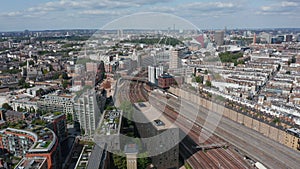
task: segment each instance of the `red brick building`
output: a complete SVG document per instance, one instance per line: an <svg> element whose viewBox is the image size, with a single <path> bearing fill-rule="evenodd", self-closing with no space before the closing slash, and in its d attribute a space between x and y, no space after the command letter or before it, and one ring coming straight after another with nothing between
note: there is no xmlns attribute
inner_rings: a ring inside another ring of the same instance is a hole
<svg viewBox="0 0 300 169"><path fill-rule="evenodd" d="M168 74L163 74L159 76L158 79L158 86L165 89L165 88L169 88L171 85L175 85L176 83L175 79L173 78L174 77Z"/></svg>

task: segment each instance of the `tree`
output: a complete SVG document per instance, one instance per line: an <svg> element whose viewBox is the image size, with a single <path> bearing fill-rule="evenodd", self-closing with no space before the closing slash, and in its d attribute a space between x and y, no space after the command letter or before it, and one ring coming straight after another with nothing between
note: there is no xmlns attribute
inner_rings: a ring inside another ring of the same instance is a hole
<svg viewBox="0 0 300 169"><path fill-rule="evenodd" d="M67 122L71 124L73 123L73 117L71 113L67 113Z"/></svg>
<svg viewBox="0 0 300 169"><path fill-rule="evenodd" d="M52 79L55 80L59 78L59 73L57 72L55 72Z"/></svg>
<svg viewBox="0 0 300 169"><path fill-rule="evenodd" d="M23 108L22 108L19 106L18 105L17 110L19 112L23 112L27 110Z"/></svg>
<svg viewBox="0 0 300 169"><path fill-rule="evenodd" d="M126 169L127 167L126 161L126 157L124 156L119 155L117 154L113 154L113 159L115 167L119 169Z"/></svg>
<svg viewBox="0 0 300 169"><path fill-rule="evenodd" d="M201 76L196 76L195 79L197 83L201 83L202 85L203 81L203 77Z"/></svg>
<svg viewBox="0 0 300 169"><path fill-rule="evenodd" d="M43 69L42 72L44 75L49 73L47 69Z"/></svg>
<svg viewBox="0 0 300 169"><path fill-rule="evenodd" d="M24 84L25 82L25 78L21 78L18 82L19 87L20 86Z"/></svg>
<svg viewBox="0 0 300 169"><path fill-rule="evenodd" d="M67 79L69 79L68 74L65 72L62 73L62 78L66 80Z"/></svg>
<svg viewBox="0 0 300 169"><path fill-rule="evenodd" d="M62 85L65 90L67 88L69 84L68 80L63 80L63 81Z"/></svg>
<svg viewBox="0 0 300 169"><path fill-rule="evenodd" d="M212 86L211 81L207 80L205 85L208 87L211 87Z"/></svg>
<svg viewBox="0 0 300 169"><path fill-rule="evenodd" d="M147 157L147 153L142 153L141 155L140 153L138 160L137 158L138 163L138 167L136 168L143 168L143 169L148 167L150 164L150 160L148 156Z"/></svg>
<svg viewBox="0 0 300 169"><path fill-rule="evenodd" d="M3 103L2 105L2 109L3 108L7 110L13 110L13 108L7 103Z"/></svg>
<svg viewBox="0 0 300 169"><path fill-rule="evenodd" d="M18 82L18 85L22 87L23 88L29 88L30 86L30 84L28 83L26 83L25 78L21 78Z"/></svg>
<svg viewBox="0 0 300 169"><path fill-rule="evenodd" d="M85 135L85 131L82 127L81 130L81 135Z"/></svg>
<svg viewBox="0 0 300 169"><path fill-rule="evenodd" d="M49 66L50 71L54 71L53 67L54 66L50 65Z"/></svg>
<svg viewBox="0 0 300 169"><path fill-rule="evenodd" d="M239 52L240 53L236 53L224 52L225 53L221 53L220 52L219 57L221 61L221 62L226 63L233 63L238 64L239 62L237 61L238 59L243 57L243 53Z"/></svg>
<svg viewBox="0 0 300 169"><path fill-rule="evenodd" d="M34 65L34 61L32 60L30 60L29 63L29 65Z"/></svg>
<svg viewBox="0 0 300 169"><path fill-rule="evenodd" d="M281 67L280 63L277 68L277 71L280 71Z"/></svg>
<svg viewBox="0 0 300 169"><path fill-rule="evenodd" d="M295 56L292 56L291 63L296 63L296 59Z"/></svg>

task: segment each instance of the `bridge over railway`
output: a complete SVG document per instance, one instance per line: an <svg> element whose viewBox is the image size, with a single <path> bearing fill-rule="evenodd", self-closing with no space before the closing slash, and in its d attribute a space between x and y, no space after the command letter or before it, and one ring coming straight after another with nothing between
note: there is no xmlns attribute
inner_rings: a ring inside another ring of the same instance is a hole
<svg viewBox="0 0 300 169"><path fill-rule="evenodd" d="M128 80L142 82L146 82L144 83L148 82L148 79L144 77L140 77L128 76L122 76L121 78L124 80Z"/></svg>

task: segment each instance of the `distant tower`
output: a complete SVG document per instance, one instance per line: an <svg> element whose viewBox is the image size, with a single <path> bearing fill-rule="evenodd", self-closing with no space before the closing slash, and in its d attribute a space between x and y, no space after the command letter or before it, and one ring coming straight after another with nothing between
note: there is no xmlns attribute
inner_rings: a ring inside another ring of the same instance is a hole
<svg viewBox="0 0 300 169"><path fill-rule="evenodd" d="M155 67L151 66L148 66L148 81L152 83L153 84L155 84Z"/></svg>
<svg viewBox="0 0 300 169"><path fill-rule="evenodd" d="M119 38L123 38L123 30L121 29L119 30L118 31L118 36Z"/></svg>
<svg viewBox="0 0 300 169"><path fill-rule="evenodd" d="M216 45L220 46L224 44L224 31L216 31L214 35L214 38Z"/></svg>
<svg viewBox="0 0 300 169"><path fill-rule="evenodd" d="M137 62L138 66L136 67L141 67L142 65L142 57L139 53L139 55L137 55Z"/></svg>
<svg viewBox="0 0 300 169"><path fill-rule="evenodd" d="M29 79L29 75L28 75L30 71L29 60L28 58L27 60L26 69L26 82L27 81L31 80ZM25 73L24 71L23 73L24 73ZM25 74L23 74L24 76Z"/></svg>
<svg viewBox="0 0 300 169"><path fill-rule="evenodd" d="M131 59L133 60L137 60L138 58L137 59L137 54L136 49L134 49L132 55Z"/></svg>
<svg viewBox="0 0 300 169"><path fill-rule="evenodd" d="M85 45L84 58L87 58L87 50Z"/></svg>
<svg viewBox="0 0 300 169"><path fill-rule="evenodd" d="M27 73L29 70L29 59L27 59L27 65L26 63Z"/></svg>
<svg viewBox="0 0 300 169"><path fill-rule="evenodd" d="M179 52L181 51L174 49L171 50L170 60L170 64L169 68L172 69L176 69L181 68L181 60L179 56Z"/></svg>
<svg viewBox="0 0 300 169"><path fill-rule="evenodd" d="M253 42L254 46L256 43L256 33L254 33Z"/></svg>

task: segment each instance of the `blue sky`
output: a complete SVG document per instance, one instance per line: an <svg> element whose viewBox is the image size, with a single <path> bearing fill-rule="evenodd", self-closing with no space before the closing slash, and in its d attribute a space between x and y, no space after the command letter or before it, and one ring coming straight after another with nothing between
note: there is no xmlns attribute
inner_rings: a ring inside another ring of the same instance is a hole
<svg viewBox="0 0 300 169"><path fill-rule="evenodd" d="M47 0L1 0L0 13L0 31L15 31L28 29L33 30L59 29L93 28L97 29L113 20L121 17L139 12L163 12L181 17L189 21L201 29L220 29L225 27L230 28L279 28L281 27L300 28L300 17L298 13L300 10L300 0L55 0L51 1Z"/></svg>

